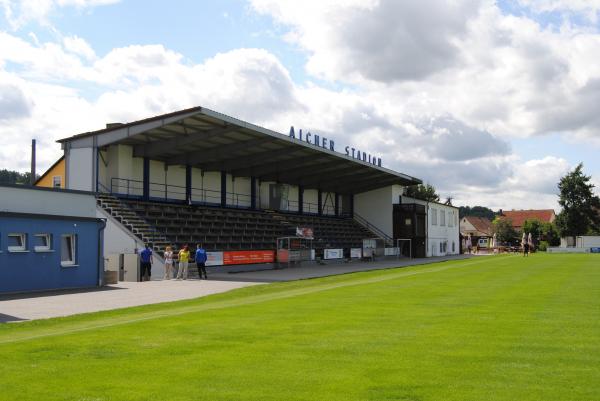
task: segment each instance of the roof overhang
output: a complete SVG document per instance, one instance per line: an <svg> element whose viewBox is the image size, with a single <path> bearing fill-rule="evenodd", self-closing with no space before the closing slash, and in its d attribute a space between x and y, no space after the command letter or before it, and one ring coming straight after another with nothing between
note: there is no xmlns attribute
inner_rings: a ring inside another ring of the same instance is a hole
<svg viewBox="0 0 600 401"><path fill-rule="evenodd" d="M120 144L133 146L133 157L146 157L173 165L190 165L206 171L225 171L236 176L253 176L263 181L274 181L341 193L359 193L394 184L413 185L421 183L419 179L294 138L225 115L202 107L197 107L82 134L59 140L63 147L75 148L90 147L102 148L109 145Z"/></svg>

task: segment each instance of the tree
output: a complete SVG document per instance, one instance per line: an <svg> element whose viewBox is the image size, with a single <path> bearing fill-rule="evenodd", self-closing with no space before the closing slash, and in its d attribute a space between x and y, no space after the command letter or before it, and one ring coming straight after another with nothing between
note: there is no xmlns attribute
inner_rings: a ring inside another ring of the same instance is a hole
<svg viewBox="0 0 600 401"><path fill-rule="evenodd" d="M538 219L528 219L524 221L522 228L522 232L527 233L527 234L531 233L532 237L536 239L540 238L542 230L542 221Z"/></svg>
<svg viewBox="0 0 600 401"><path fill-rule="evenodd" d="M31 174L30 172L22 173L5 169L1 169L0 172L0 184L30 184L30 178Z"/></svg>
<svg viewBox="0 0 600 401"><path fill-rule="evenodd" d="M518 234L514 228L511 219L501 217L497 217L493 220L492 225L493 233L496 234L497 241L500 243L512 243L518 238Z"/></svg>
<svg viewBox="0 0 600 401"><path fill-rule="evenodd" d="M460 206L459 209L459 216L460 218L468 216L481 217L486 218L493 221L496 215L494 211L486 207L482 206L476 206L472 207L468 206Z"/></svg>
<svg viewBox="0 0 600 401"><path fill-rule="evenodd" d="M413 198L431 202L440 202L440 196L436 192L436 188L429 184L422 185L424 184L419 184L419 185L407 187L406 195Z"/></svg>
<svg viewBox="0 0 600 401"><path fill-rule="evenodd" d="M541 239L548 242L550 246L560 246L560 236L557 228L555 224L548 222L543 222L541 228Z"/></svg>
<svg viewBox="0 0 600 401"><path fill-rule="evenodd" d="M590 183L591 177L583 174L583 164L581 163L573 170L560 179L558 186L560 192L559 197L559 204L562 208L556 219L556 223L560 235L564 237L568 236L573 237L586 234L591 231L600 229L600 217L597 210L600 209L600 198L593 193L594 185Z"/></svg>

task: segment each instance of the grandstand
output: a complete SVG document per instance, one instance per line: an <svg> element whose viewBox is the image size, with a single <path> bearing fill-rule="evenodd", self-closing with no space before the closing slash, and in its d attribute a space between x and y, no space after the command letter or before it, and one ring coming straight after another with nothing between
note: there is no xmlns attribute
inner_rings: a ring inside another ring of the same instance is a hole
<svg viewBox="0 0 600 401"><path fill-rule="evenodd" d="M441 205L425 204L425 211L437 209L440 215L440 224L433 222L424 232L418 230L414 216L397 217L393 206L403 202L403 187L421 183L420 179L386 168L382 159L350 146L340 146L338 141L316 133L293 129L286 135L201 107L197 107L127 123L112 123L99 130L79 134L60 140L64 153L64 183L67 188L97 193L97 217L106 219L104 255L131 254L148 242L160 255L168 244L178 248L184 244L202 243L207 250L217 254L211 265L244 264L242 258L233 259L245 252L269 251L269 258L252 259L253 263L267 263L273 260L278 237L294 236L298 232L312 229L311 257L329 259L355 255L365 239L379 238L378 243L392 248L401 239L412 246L411 255L431 256L458 252L458 231L453 224L455 211ZM402 230L394 230L398 224L407 226Z"/></svg>
<svg viewBox="0 0 600 401"><path fill-rule="evenodd" d="M99 194L97 204L143 241L150 244L157 252L162 253L167 245L174 245L178 247L184 244L202 243L206 250L212 251L250 250L255 249L274 249L278 237L295 235L297 226L312 227L316 240L314 244L317 256L321 256L324 248L338 248L347 249L360 247L363 239L378 236L349 217L329 217L305 215L295 215L268 210L258 211L239 209L225 209L217 207L154 202L123 198L107 194Z"/></svg>

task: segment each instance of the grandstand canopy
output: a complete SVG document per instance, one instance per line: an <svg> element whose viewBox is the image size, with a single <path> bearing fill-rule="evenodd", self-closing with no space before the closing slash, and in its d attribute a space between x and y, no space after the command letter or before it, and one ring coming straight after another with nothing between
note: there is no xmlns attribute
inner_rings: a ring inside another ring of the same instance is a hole
<svg viewBox="0 0 600 401"><path fill-rule="evenodd" d="M124 124L108 124L107 128L59 140L63 147L77 148L82 147L103 147L116 144L132 145L135 157L146 157L175 165L190 165L206 171L225 171L235 176L253 176L264 181L274 181L341 193L358 193L394 184L413 185L421 183L419 179L381 167L374 163L360 160L339 152L341 144L336 144L336 151L251 124L202 107L197 107Z"/></svg>

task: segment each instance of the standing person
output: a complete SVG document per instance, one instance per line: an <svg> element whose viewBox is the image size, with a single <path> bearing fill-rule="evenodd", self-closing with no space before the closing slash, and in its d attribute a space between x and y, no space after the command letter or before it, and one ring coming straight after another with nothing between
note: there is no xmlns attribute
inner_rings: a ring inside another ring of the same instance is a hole
<svg viewBox="0 0 600 401"><path fill-rule="evenodd" d="M181 279L186 280L188 275L188 266L190 253L188 247L188 245L184 245L184 247L180 250L178 255L179 263L179 270L177 275L177 279Z"/></svg>
<svg viewBox="0 0 600 401"><path fill-rule="evenodd" d="M149 244L145 244L145 248L140 252L140 262L141 260L140 267L141 281L150 281L151 275L151 268L153 261L152 251L149 246Z"/></svg>
<svg viewBox="0 0 600 401"><path fill-rule="evenodd" d="M174 277L173 276L173 272L174 268L173 263L173 253L172 248L171 246L167 246L164 253L165 269L165 273L163 279L164 280L169 280Z"/></svg>
<svg viewBox="0 0 600 401"><path fill-rule="evenodd" d="M195 260L198 270L199 278L202 279L202 275L204 275L204 279L207 279L207 275L205 267L205 264L207 259L207 255L205 250L203 249L201 244L197 244L197 249L195 253Z"/></svg>
<svg viewBox="0 0 600 401"><path fill-rule="evenodd" d="M523 235L521 243L523 250L523 256L526 257L529 255L529 244L525 233L523 233Z"/></svg>

